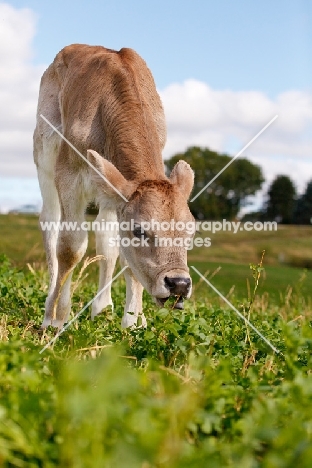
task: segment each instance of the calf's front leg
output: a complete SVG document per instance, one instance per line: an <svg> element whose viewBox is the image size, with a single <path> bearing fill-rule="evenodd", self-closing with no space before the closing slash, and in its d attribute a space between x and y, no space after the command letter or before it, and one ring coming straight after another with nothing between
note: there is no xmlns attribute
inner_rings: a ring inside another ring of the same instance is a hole
<svg viewBox="0 0 312 468"><path fill-rule="evenodd" d="M147 324L146 319L142 310L142 301L143 287L139 281L135 277L132 272L129 266L124 272L126 283L126 302L124 310L124 313L121 324L122 328L128 328L134 326L141 326L146 328ZM120 254L120 261L122 266L128 265L122 253Z"/></svg>

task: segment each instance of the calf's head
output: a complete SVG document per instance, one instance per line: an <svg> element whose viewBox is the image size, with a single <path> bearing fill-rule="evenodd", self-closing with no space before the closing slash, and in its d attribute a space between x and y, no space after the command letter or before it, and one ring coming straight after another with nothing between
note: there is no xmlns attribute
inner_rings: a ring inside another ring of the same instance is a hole
<svg viewBox="0 0 312 468"><path fill-rule="evenodd" d="M160 180L147 180L138 184L132 181L127 181L117 168L94 151L88 150L88 159L98 172L92 171L90 173L97 187L97 193L107 201L108 197L116 208L120 230L120 248L131 269L136 277L144 287L154 298L158 305L162 305L171 296L177 296L175 308L183 308L183 298L190 297L192 284L187 263L187 250L191 244L195 229L194 219L187 205L187 201L193 187L194 177L193 171L186 162L180 161L175 165L169 178L164 177Z"/></svg>

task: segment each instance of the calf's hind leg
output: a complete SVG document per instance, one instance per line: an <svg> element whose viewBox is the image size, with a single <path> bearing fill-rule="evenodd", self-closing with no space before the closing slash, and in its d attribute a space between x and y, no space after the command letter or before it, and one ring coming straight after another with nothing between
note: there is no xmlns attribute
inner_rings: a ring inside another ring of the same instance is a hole
<svg viewBox="0 0 312 468"><path fill-rule="evenodd" d="M58 267L57 277L54 289L48 297L46 303L46 308L44 320L42 326L45 327L49 325L59 328L63 326L64 322L68 321L71 308L71 293L70 289L73 270L77 264L82 258L86 250L88 238L87 231L81 229L81 223L85 220L84 215L86 202L80 188L81 186L78 176L71 176L70 181L68 175L65 180L58 180L57 186L61 209L61 223L67 223L67 229L60 229L58 236L56 252Z"/></svg>
<svg viewBox="0 0 312 468"><path fill-rule="evenodd" d="M104 208L100 208L98 218L97 216L98 227L96 234L96 251L97 255L102 255L103 257L99 262L99 282L98 293L102 291L92 304L92 310L91 317L92 319L108 306L112 306L113 310L113 304L111 294L111 287L110 283L112 279L116 263L119 253L119 249L116 244L110 245L110 238L115 239L118 233L118 225L116 212ZM107 228L108 227L111 222L111 228L102 230L101 225L102 220L105 220Z"/></svg>

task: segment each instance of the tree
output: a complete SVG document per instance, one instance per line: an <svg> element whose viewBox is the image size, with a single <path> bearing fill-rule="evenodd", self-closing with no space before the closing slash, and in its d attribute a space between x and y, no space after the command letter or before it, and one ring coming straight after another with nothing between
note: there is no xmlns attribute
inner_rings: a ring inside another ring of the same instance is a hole
<svg viewBox="0 0 312 468"><path fill-rule="evenodd" d="M232 163L223 173L219 175L213 183L193 202L190 203L190 208L196 219L220 219L224 218L231 219L235 218L239 211L246 201L248 196L253 195L260 189L263 182L264 181L260 167L243 158L239 158ZM175 155L165 162L169 171L171 171L176 162L181 159L189 163L195 174L195 180L193 192L193 197L228 164L232 158L226 154L220 154L207 148L193 147L189 147L185 153L180 153Z"/></svg>
<svg viewBox="0 0 312 468"><path fill-rule="evenodd" d="M296 191L295 187L293 183L289 177L285 175L278 175L273 181L269 188L268 193L268 200L266 206L266 215L268 219L274 220L283 224L289 224L293 221L293 217L295 205L296 197Z"/></svg>
<svg viewBox="0 0 312 468"><path fill-rule="evenodd" d="M297 201L295 206L294 219L294 224L312 224L312 179L307 185L306 189L303 195L300 196Z"/></svg>

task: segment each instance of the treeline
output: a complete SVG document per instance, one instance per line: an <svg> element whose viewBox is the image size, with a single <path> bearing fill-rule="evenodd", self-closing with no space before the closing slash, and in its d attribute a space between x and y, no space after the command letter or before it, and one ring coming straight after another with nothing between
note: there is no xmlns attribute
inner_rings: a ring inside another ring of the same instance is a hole
<svg viewBox="0 0 312 468"><path fill-rule="evenodd" d="M190 208L196 219L232 219L236 217L241 209L249 204L251 196L260 190L265 180L260 166L252 163L247 158L239 158L230 165L232 158L226 154L221 154L206 148L196 147L189 147L184 153L178 153L165 162L169 174L177 161L182 159L189 163L195 173L195 182L191 199L198 193L211 181L200 196L190 203ZM310 224L312 220L312 179L308 184L303 194L299 195L292 180L286 175L278 175L270 186L266 195L265 201L260 211L250 213L244 218L254 220L273 220L285 224ZM217 175L228 163L229 165L221 174Z"/></svg>
<svg viewBox="0 0 312 468"><path fill-rule="evenodd" d="M312 224L312 179L308 183L303 194L298 196L294 183L288 175L278 175L273 181L269 188L267 196L267 200L264 205L258 216L260 218L264 218L270 220L275 220L283 224L301 224L303 225Z"/></svg>

